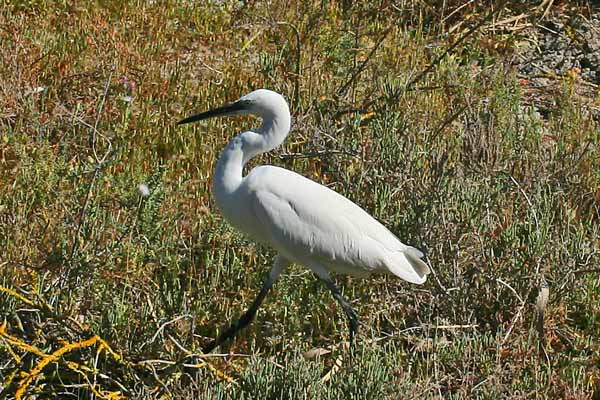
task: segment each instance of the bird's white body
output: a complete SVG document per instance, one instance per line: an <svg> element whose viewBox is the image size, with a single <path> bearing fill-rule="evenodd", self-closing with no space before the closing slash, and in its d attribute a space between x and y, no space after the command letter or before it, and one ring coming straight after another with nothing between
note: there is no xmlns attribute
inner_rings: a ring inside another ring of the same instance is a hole
<svg viewBox="0 0 600 400"><path fill-rule="evenodd" d="M419 250L404 244L386 228L353 202L328 188L286 169L272 166L255 167L247 176L243 176L244 165L255 156L279 146L289 133L291 120L288 105L282 96L272 91L261 89L244 96L235 102L182 120L180 124L192 122L220 115L255 114L262 118L262 125L258 129L244 132L230 141L219 159L213 181L213 194L218 207L229 222L252 238L273 247L279 254L258 296L244 315L228 329L203 349L208 353L249 324L267 293L286 266L293 262L309 267L324 281L348 317L351 343L358 327L358 316L330 278L329 272L365 276L378 271L391 273L409 282L420 284L425 281L430 268L420 259L423 255Z"/></svg>
<svg viewBox="0 0 600 400"><path fill-rule="evenodd" d="M274 166L258 166L243 178L243 165L254 156L278 146L287 136L290 126L290 116L287 104L280 94L265 90L259 90L241 98L256 107L252 110L263 118L263 125L257 130L245 132L231 141L219 159L213 183L213 193L218 207L229 222L252 238L271 246L288 260L308 267L321 277L326 277L329 271L357 276L366 276L373 272L389 272L409 282L420 284L425 282L429 267L419 258L424 255L418 250L404 244L385 227L356 204L334 191L294 172Z"/></svg>
<svg viewBox="0 0 600 400"><path fill-rule="evenodd" d="M412 283L424 283L426 274L419 275L407 257L417 258L423 255L419 251L402 243L385 227L354 203L338 193L300 175L282 168L271 166L260 166L253 169L242 181L230 198L236 199L234 208L228 197L216 195L217 204L229 222L252 238L271 246L290 261L306 266L321 276L324 268L329 271L362 277L377 271L390 272Z"/></svg>

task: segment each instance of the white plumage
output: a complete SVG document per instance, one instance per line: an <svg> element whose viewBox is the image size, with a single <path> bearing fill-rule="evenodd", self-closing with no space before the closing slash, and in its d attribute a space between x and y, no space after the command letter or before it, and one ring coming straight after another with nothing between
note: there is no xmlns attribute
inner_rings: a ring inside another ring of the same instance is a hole
<svg viewBox="0 0 600 400"><path fill-rule="evenodd" d="M270 245L291 261L307 266L321 277L328 271L364 277L373 272L390 272L412 283L423 283L429 271L426 264L416 257L422 257L422 253L414 248L403 244L385 227L354 203L336 192L293 172L274 166L262 166L253 169L243 181L236 194L248 209L242 223L236 226L256 239ZM409 252L415 257L407 258L405 252Z"/></svg>
<svg viewBox="0 0 600 400"><path fill-rule="evenodd" d="M330 189L289 170L273 166L258 166L243 178L243 167L252 157L280 146L290 130L290 115L287 103L281 95L261 88L228 105L185 119L179 123L187 123L219 115L256 114L262 118L261 128L241 133L230 142L219 159L213 181L213 192L217 206L229 222L252 238L273 247L279 255L257 299L244 316L204 349L209 352L250 322L267 292L284 268L291 262L306 266L323 279L343 308L349 319L351 340L357 328L357 316L330 279L329 271L363 277L375 272L389 272L409 282L418 284L425 283L429 268L421 259L423 255L418 249L404 244L383 225L350 200Z"/></svg>

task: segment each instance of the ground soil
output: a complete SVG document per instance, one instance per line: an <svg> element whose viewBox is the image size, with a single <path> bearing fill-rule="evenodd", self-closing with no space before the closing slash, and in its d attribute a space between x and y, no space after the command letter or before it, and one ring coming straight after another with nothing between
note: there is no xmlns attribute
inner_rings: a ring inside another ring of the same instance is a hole
<svg viewBox="0 0 600 400"><path fill-rule="evenodd" d="M558 91L563 89L565 81L572 83L577 97L581 100L585 113L595 120L600 120L600 7L588 17L578 13L559 13L545 16L538 21L532 23L520 33L523 39L513 62L526 92L528 101L542 116L547 116L554 111L557 105L554 99Z"/></svg>

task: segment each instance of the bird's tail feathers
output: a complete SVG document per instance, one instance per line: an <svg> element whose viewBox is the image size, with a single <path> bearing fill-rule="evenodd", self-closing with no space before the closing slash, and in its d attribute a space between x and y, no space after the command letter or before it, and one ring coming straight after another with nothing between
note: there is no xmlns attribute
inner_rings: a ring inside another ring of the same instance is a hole
<svg viewBox="0 0 600 400"><path fill-rule="evenodd" d="M389 270L395 275L409 282L417 284L421 284L425 282L429 273L431 272L427 264L421 259L424 255L421 251L413 247L407 246L407 248L400 252L395 253L394 256L388 265Z"/></svg>
<svg viewBox="0 0 600 400"><path fill-rule="evenodd" d="M420 251L420 250L416 248L411 246L407 246L404 252L409 253L415 257L419 258L420 259L424 257L424 253Z"/></svg>

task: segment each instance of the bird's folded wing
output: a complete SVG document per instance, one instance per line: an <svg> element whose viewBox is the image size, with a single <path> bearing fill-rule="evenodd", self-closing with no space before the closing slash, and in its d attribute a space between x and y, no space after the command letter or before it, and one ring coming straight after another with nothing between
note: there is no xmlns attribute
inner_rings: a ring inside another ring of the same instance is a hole
<svg viewBox="0 0 600 400"><path fill-rule="evenodd" d="M310 256L324 263L355 268L353 272L359 275L383 268L386 245L403 246L387 229L352 202L334 192L319 185L316 189L312 187L304 187L292 194L289 190L264 190L254 192L252 209L269 237L269 242L283 250L293 254Z"/></svg>
<svg viewBox="0 0 600 400"><path fill-rule="evenodd" d="M278 167L264 166L255 168L246 179L248 200L260 229L262 238L292 260L302 263L310 267L310 261L315 261L337 272L363 276L377 270L386 270L410 282L417 283L424 283L430 268L419 258L424 255L415 248L404 244L384 226L353 202L336 192L300 175Z"/></svg>

